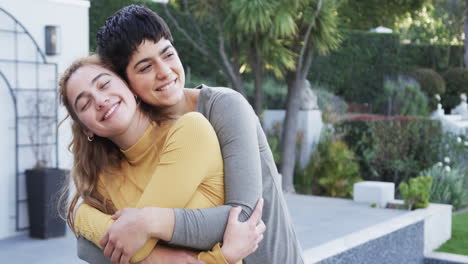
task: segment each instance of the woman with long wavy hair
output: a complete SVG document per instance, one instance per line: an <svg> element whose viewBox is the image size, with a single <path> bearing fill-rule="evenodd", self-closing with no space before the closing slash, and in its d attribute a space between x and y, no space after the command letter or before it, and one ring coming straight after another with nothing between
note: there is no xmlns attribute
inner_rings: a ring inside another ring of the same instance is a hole
<svg viewBox="0 0 468 264"><path fill-rule="evenodd" d="M217 137L209 122L199 113L188 113L175 120L168 120L164 122L155 122L144 112L125 82L96 56L91 56L76 61L64 73L60 82L60 97L72 120L72 130L73 138L70 146L74 159L74 164L71 175L77 191L73 198L68 211L67 220L76 235L84 237L99 246L105 245L113 263L124 263L141 261L151 256L152 252L158 250L171 250L155 244L160 240L170 241L174 227L174 211L170 208L186 208L191 209L212 207L224 204L223 161ZM254 251L262 239L265 226L261 220L261 200L252 216L245 224L237 221L241 208L233 209L222 244L218 243L209 251L196 253L197 258L207 263L236 263ZM120 230L119 225L126 226L127 235L138 238L145 243L137 243L123 250L121 245L109 245L113 228ZM136 223L135 228L129 228L128 221ZM190 254L184 251L185 259L191 259ZM81 210L85 210L87 214L77 214ZM78 205L80 198L82 203Z"/></svg>

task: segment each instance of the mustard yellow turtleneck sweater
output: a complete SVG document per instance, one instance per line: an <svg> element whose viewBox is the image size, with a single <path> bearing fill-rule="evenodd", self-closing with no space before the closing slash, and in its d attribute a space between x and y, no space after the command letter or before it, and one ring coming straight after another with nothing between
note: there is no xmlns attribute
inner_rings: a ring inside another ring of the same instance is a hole
<svg viewBox="0 0 468 264"><path fill-rule="evenodd" d="M118 175L100 175L98 185L98 192L106 198L112 201L118 210L128 207L137 208L151 207L199 209L217 206L224 204L224 194L223 161L217 137L209 122L200 113L187 113L171 125L159 126L154 123L150 126L142 137L131 147L123 152L127 160L123 162ZM86 204L81 204L77 210L75 218L75 231L100 247L99 241L113 222L110 216ZM211 251L199 253L198 258L208 263L227 263L222 254L219 242ZM131 262L137 262L147 257L157 243L157 238L148 240L143 248L133 255Z"/></svg>

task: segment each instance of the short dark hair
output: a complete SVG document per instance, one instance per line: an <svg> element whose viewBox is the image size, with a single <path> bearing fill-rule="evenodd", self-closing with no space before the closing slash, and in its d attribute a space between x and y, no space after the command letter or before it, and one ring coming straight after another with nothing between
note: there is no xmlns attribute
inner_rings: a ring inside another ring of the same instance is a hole
<svg viewBox="0 0 468 264"><path fill-rule="evenodd" d="M163 38L167 39L172 43L173 39L169 28L163 19L150 9L143 5L136 5L132 4L121 9L105 20L104 26L99 29L96 36L97 52L105 62L112 65L117 74L127 81L126 68L131 57L141 43L145 40L150 40L156 42Z"/></svg>

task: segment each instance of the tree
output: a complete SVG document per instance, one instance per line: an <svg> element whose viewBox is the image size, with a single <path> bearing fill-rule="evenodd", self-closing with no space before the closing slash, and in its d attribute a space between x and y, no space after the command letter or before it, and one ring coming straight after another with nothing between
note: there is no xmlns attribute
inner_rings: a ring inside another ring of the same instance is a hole
<svg viewBox="0 0 468 264"><path fill-rule="evenodd" d="M464 9L465 11L464 3L458 0L433 0L427 3L419 10L415 10L412 14L408 14L406 18L397 23L395 30L401 34L401 38L412 42L428 44L441 44L460 45L463 41Z"/></svg>
<svg viewBox="0 0 468 264"><path fill-rule="evenodd" d="M227 38L228 27L233 20L228 1L210 0L191 1L183 0L172 2L176 9L181 10L189 24L181 24L173 13L175 11L168 5L164 5L165 13L169 20L182 35L191 43L194 48L208 59L217 69L221 70L232 88L242 94L246 94L243 80L240 73L240 52L238 44L236 41L229 42ZM208 41L207 35L213 34L217 37L215 43Z"/></svg>
<svg viewBox="0 0 468 264"><path fill-rule="evenodd" d="M284 69L294 69L293 53L290 52L281 45L281 39L295 33L296 31L293 15L287 7L290 3L290 1L279 0L275 1L263 0L231 0L231 12L235 14L235 19L231 33L239 43L243 54L246 59L243 63L249 65L254 77L255 100L254 107L257 114L260 114L263 109L263 93L262 82L265 69L272 69L280 78Z"/></svg>
<svg viewBox="0 0 468 264"><path fill-rule="evenodd" d="M272 70L279 76L283 69L290 69L294 67L293 54L283 47L279 38L293 34L296 30L292 14L284 10L289 1L281 0L274 1L262 0L234 0L230 1L212 0L189 1L183 0L174 2L174 5L184 12L185 16L189 19L190 25L181 25L171 13L167 5L165 9L167 15L176 29L184 35L196 49L209 59L216 67L222 71L234 89L244 94L244 85L241 76L241 69L248 69L253 73L255 82L255 109L258 115L262 112L263 105L263 96L262 81L265 68ZM209 48L212 43L208 43L202 35L217 34L217 48ZM211 32L199 25L214 25ZM187 30L192 26L196 30ZM194 32L198 33L196 37L192 36Z"/></svg>
<svg viewBox="0 0 468 264"><path fill-rule="evenodd" d="M465 10L464 30L464 57L465 67L468 68L468 0L465 0L465 7L464 12Z"/></svg>
<svg viewBox="0 0 468 264"><path fill-rule="evenodd" d="M329 0L298 0L296 7L296 15L295 19L298 30L297 34L287 42L286 46L292 51L298 54L295 70L288 71L286 75L288 90L286 115L283 128L281 147L281 169L283 188L284 192L294 192L293 179L293 174L296 156L296 140L298 116L300 104L300 98L307 81L306 79L311 66L314 53L325 54L331 50L338 48L341 41L341 36L338 30L338 21L335 1Z"/></svg>
<svg viewBox="0 0 468 264"><path fill-rule="evenodd" d="M351 29L368 30L375 27L382 26L394 29L396 24L402 19L406 18L410 14L417 10L419 10L431 0L387 0L383 1L379 0L367 0L363 1L349 0L345 0L339 7L339 16L344 26Z"/></svg>

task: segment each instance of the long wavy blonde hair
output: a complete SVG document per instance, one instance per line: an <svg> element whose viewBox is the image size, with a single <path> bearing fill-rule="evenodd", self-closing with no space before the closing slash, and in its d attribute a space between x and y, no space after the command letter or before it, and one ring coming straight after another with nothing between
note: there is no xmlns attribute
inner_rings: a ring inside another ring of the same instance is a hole
<svg viewBox="0 0 468 264"><path fill-rule="evenodd" d="M112 174L113 169L119 169L124 156L119 149L113 142L106 138L95 136L93 141L89 142L87 137L84 133L86 126L80 121L67 97L67 88L69 80L76 71L82 67L90 65L95 65L103 67L112 71L112 67L106 64L96 55L92 55L80 59L71 64L66 70L61 77L59 87L59 93L61 101L68 111L68 115L62 122L69 117L71 117L72 142L68 146L73 155L74 161L70 176L74 183L76 190L71 201L67 206L66 219L69 226L74 233L74 211L78 201L82 198L83 202L107 214L112 214L117 210L112 202L106 199L97 192L98 176L103 173Z"/></svg>

